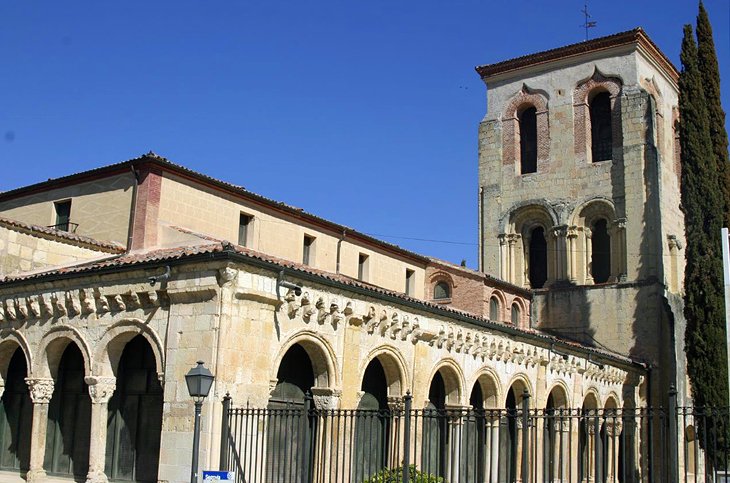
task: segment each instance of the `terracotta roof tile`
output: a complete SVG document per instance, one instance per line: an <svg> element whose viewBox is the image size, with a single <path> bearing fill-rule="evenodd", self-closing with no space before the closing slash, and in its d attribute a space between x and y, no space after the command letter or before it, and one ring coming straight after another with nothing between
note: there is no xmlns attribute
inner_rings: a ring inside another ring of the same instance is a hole
<svg viewBox="0 0 730 483"><path fill-rule="evenodd" d="M88 237L69 232L41 226L29 224L19 221L3 217L0 217L0 225L8 228L14 230L39 237L86 248L109 253L120 253L125 251L125 247L117 243L101 241Z"/></svg>

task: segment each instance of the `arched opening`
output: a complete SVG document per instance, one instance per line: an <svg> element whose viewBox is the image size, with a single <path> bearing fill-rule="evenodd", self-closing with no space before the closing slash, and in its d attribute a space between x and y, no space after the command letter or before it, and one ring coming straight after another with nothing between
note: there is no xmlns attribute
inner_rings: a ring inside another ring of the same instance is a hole
<svg viewBox="0 0 730 483"><path fill-rule="evenodd" d="M501 463L499 467L499 481L508 482L512 483L517 481L518 435L518 407L517 396L513 387L511 387L507 394L505 405L506 412L500 423L500 446L499 451Z"/></svg>
<svg viewBox="0 0 730 483"><path fill-rule="evenodd" d="M602 451L596 451L596 446L599 442L598 437L601 431L598 409L598 404L594 395L590 392L586 397L582 406L581 417L579 421L578 462L578 476L581 481L590 478L592 479L596 472L596 465L600 463L596 461L596 454L600 454Z"/></svg>
<svg viewBox="0 0 730 483"><path fill-rule="evenodd" d="M612 159L612 134L611 103L610 94L607 92L601 92L594 97L590 104L591 138L592 158L593 162L597 162Z"/></svg>
<svg viewBox="0 0 730 483"><path fill-rule="evenodd" d="M435 284L434 289L434 300L443 300L451 298L451 293L449 285L444 281L440 281Z"/></svg>
<svg viewBox="0 0 730 483"><path fill-rule="evenodd" d="M535 107L529 107L523 111L519 116L520 150L520 174L536 173L537 169L537 111Z"/></svg>
<svg viewBox="0 0 730 483"><path fill-rule="evenodd" d="M569 414L565 411L567 407L567 400L564 389L557 385L550 393L546 402L543 432L544 437L543 454L543 472L545 482L560 481L566 478L569 470L568 461L569 457L568 452L570 434L568 430L570 423Z"/></svg>
<svg viewBox="0 0 730 483"><path fill-rule="evenodd" d="M445 409L447 393L445 383L440 371L437 371L432 380L429 389L428 404L424 410L423 425L422 458L422 467L424 472L442 477L446 477L447 437L447 419Z"/></svg>
<svg viewBox="0 0 730 483"><path fill-rule="evenodd" d="M29 469L32 411L32 404L25 379L28 375L26 359L22 349L16 348L10 360L0 407L0 469L24 472Z"/></svg>
<svg viewBox="0 0 730 483"><path fill-rule="evenodd" d="M355 447L353 453L352 481L363 481L387 465L388 460L390 424L391 419L387 402L387 387L385 369L377 357L368 364L364 374L361 386L362 396L358 404L358 411L355 421Z"/></svg>
<svg viewBox="0 0 730 483"><path fill-rule="evenodd" d="M269 408L275 409L280 408L286 408L292 406L303 406L306 393L314 386L315 379L312 361L304 348L299 344L294 344L286 353L282 359L277 374L277 383L274 390L271 394L269 401Z"/></svg>
<svg viewBox="0 0 730 483"><path fill-rule="evenodd" d="M88 471L88 461L90 438L91 403L87 385L84 380L85 371L83 355L75 343L68 343L62 354L55 379L54 390L48 408L48 420L44 469L49 475L79 478L85 478Z"/></svg>
<svg viewBox="0 0 730 483"><path fill-rule="evenodd" d="M495 296L490 297L489 312L489 319L492 321L498 321L500 318L499 311L500 313L500 304L499 299Z"/></svg>
<svg viewBox="0 0 730 483"><path fill-rule="evenodd" d="M124 346L116 373L116 389L108 404L108 417L105 473L110 479L124 481L150 482L157 481L159 458L163 400L163 391L157 375L155 354L143 335L137 335Z"/></svg>
<svg viewBox="0 0 730 483"><path fill-rule="evenodd" d="M511 307L511 323L516 326L518 326L520 321L521 315L521 311L519 306L517 303L513 303Z"/></svg>
<svg viewBox="0 0 730 483"><path fill-rule="evenodd" d="M595 283L604 283L608 281L611 273L611 268L610 237L608 233L607 219L602 218L595 221L592 228L592 249L591 274Z"/></svg>
<svg viewBox="0 0 730 483"><path fill-rule="evenodd" d="M277 383L269 398L267 418L267 464L266 481L276 482L309 480L312 470L313 451L306 452L306 448L312 448L312 443L316 441L316 418L306 410L309 406L305 401L306 396L315 383L315 375L312 362L306 350L299 344L294 344L286 353L280 363L277 374Z"/></svg>
<svg viewBox="0 0 730 483"><path fill-rule="evenodd" d="M461 481L485 481L485 468L487 428L487 419L484 404L485 400L481 385L478 380L474 385L470 395L469 404L471 409L466 415L462 431L460 469Z"/></svg>
<svg viewBox="0 0 730 483"><path fill-rule="evenodd" d="M545 235L544 227L538 226L531 230L530 234L529 249L529 280L531 289L542 288L547 280L547 241Z"/></svg>

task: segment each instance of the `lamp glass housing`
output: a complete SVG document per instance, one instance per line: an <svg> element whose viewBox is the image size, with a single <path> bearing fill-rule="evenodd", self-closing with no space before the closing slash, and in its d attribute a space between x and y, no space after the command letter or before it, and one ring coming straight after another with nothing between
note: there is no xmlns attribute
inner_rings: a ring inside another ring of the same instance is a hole
<svg viewBox="0 0 730 483"><path fill-rule="evenodd" d="M209 394L214 378L213 374L204 366L202 361L197 361L197 366L192 369L185 375L186 383L188 389L189 395L197 401L202 401Z"/></svg>

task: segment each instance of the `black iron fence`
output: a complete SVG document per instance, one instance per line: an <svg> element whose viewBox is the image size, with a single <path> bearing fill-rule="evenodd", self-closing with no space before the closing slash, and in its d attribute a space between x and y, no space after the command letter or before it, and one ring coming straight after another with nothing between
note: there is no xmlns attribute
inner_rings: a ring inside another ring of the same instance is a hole
<svg viewBox="0 0 730 483"><path fill-rule="evenodd" d="M407 395L399 406L384 410L318 410L309 398L302 404L278 409L234 408L229 398L224 400L220 464L221 470L234 472L238 483L380 483L421 482L425 483L578 482L725 482L730 455L726 439L728 408L707 409L676 407L671 400L668 408L608 409L530 409L528 394L517 407L501 409L413 409L411 397Z"/></svg>

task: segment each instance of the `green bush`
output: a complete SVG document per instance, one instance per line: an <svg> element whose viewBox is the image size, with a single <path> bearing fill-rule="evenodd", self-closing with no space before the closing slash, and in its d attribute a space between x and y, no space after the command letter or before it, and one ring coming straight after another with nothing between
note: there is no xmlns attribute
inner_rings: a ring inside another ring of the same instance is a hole
<svg viewBox="0 0 730 483"><path fill-rule="evenodd" d="M403 468L402 466L394 469L384 469L363 482L364 483L402 483ZM415 465L411 465L408 467L409 477L408 481L411 483L446 483L444 479L435 475L424 473L417 470Z"/></svg>

